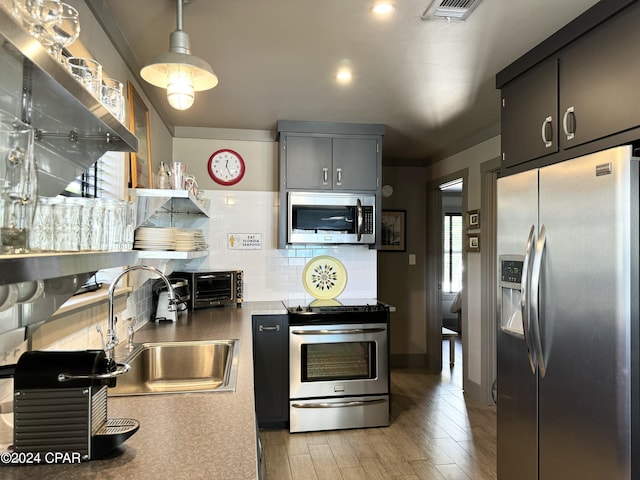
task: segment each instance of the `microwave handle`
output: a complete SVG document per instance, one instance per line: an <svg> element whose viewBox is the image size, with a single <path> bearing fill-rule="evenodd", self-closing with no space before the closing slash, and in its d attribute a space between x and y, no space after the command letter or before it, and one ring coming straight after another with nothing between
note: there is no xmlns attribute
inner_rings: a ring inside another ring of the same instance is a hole
<svg viewBox="0 0 640 480"><path fill-rule="evenodd" d="M363 223L364 225L363 211L362 204L360 200L361 199L357 199L356 209L357 211L357 241L361 241L362 237Z"/></svg>

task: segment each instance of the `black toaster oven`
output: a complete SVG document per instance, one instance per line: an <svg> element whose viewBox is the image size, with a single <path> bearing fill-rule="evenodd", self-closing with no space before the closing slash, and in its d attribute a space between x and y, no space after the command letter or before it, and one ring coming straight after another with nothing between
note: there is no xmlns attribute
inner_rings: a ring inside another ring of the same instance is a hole
<svg viewBox="0 0 640 480"><path fill-rule="evenodd" d="M175 272L171 274L171 278L178 278L187 280L191 294L191 298L189 305L191 309L198 309L222 306L240 306L243 301L243 270L230 270L228 271L207 271Z"/></svg>

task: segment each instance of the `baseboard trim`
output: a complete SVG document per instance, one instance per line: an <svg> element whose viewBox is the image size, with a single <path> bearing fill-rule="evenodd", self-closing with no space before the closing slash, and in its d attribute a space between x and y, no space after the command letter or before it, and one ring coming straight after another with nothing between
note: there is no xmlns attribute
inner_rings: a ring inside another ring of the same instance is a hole
<svg viewBox="0 0 640 480"><path fill-rule="evenodd" d="M481 385L468 379L463 379L463 388L465 395L480 403L484 405L491 405L492 403L486 397L486 393Z"/></svg>

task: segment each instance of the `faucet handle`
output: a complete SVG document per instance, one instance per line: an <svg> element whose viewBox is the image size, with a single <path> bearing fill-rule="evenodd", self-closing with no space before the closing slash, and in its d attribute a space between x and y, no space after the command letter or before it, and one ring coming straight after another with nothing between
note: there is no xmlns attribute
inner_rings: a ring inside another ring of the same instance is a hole
<svg viewBox="0 0 640 480"><path fill-rule="evenodd" d="M127 318L128 326L127 330L128 334L128 349L131 350L134 348L133 342L135 331L135 325L136 327L138 321L137 317L129 317L131 318Z"/></svg>
<svg viewBox="0 0 640 480"><path fill-rule="evenodd" d="M102 327L100 325L96 325L96 329L100 336L103 349L106 353L107 350L104 334Z"/></svg>

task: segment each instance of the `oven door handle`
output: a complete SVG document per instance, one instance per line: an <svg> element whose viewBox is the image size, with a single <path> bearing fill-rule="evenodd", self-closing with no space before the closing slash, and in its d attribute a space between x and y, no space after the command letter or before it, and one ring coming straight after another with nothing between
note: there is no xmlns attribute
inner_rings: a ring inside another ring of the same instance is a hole
<svg viewBox="0 0 640 480"><path fill-rule="evenodd" d="M325 329L319 330L292 330L291 333L297 335L323 335L346 334L353 334L374 333L385 332L386 328L379 327L375 328L367 328L345 329L337 329L329 330Z"/></svg>
<svg viewBox="0 0 640 480"><path fill-rule="evenodd" d="M387 401L386 399L373 399L375 400L357 401L336 402L314 403L293 403L290 405L294 408L339 408L350 407L365 406L367 405L383 403Z"/></svg>

